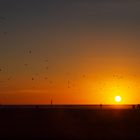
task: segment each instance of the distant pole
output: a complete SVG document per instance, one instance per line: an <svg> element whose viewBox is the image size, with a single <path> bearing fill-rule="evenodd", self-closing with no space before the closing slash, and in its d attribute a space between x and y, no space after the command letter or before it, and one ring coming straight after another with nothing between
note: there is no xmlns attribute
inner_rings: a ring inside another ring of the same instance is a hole
<svg viewBox="0 0 140 140"><path fill-rule="evenodd" d="M53 102L51 98L51 107L53 104Z"/></svg>
<svg viewBox="0 0 140 140"><path fill-rule="evenodd" d="M102 109L102 104L100 104L100 109Z"/></svg>

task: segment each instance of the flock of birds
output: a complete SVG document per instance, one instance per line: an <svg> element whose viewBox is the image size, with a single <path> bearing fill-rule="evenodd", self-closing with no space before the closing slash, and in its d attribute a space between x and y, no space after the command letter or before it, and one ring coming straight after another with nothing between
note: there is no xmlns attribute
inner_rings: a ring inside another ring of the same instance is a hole
<svg viewBox="0 0 140 140"><path fill-rule="evenodd" d="M114 74L111 76L115 79L119 79L120 80L124 78L122 75ZM7 18L5 17L0 17L0 24L6 24ZM48 72L49 68L49 65L48 67L49 60L47 56L44 61L45 61L46 67L45 68ZM68 79L67 82L67 88L71 88L72 86L72 81ZM49 80L49 83L52 84L53 82L53 81L49 79L49 76L45 76L44 78L45 80ZM32 55L32 50L28 50L28 55ZM14 77L10 76L9 76L7 80L9 81L10 80ZM32 81L36 80L35 77L32 76L31 79ZM27 63L25 63L24 66L27 67L30 65ZM3 70L4 72L4 68L0 68L0 74ZM82 78L86 78L86 74L84 74L83 73ZM6 30L4 33L3 31L3 35L7 35L7 34ZM35 74L38 75L38 74L39 73Z"/></svg>
<svg viewBox="0 0 140 140"><path fill-rule="evenodd" d="M48 63L49 61L47 56L44 61L45 61L46 65L47 65L45 69L48 70L49 68ZM28 52L30 56L32 54L32 50L28 50L30 51ZM27 63L24 64L25 68L26 67L30 65ZM48 76L45 76L44 79L47 80L48 80ZM30 79L33 81L36 79L33 77ZM49 81L50 84L52 84L52 81ZM34 74L37 76L38 74L39 73Z"/></svg>
<svg viewBox="0 0 140 140"><path fill-rule="evenodd" d="M113 74L112 77L113 79L122 80L124 77L121 75L117 74ZM68 79L67 82L67 86L68 90L70 88L72 88L73 84L73 82L72 81ZM45 61L46 66L46 70L49 70L49 68L48 64L49 60L47 56L44 61ZM50 80L49 79L49 76L45 76L44 79L44 80L49 80L49 83L50 84L54 83L52 82L54 81ZM86 78L87 77L86 74L81 75L82 78ZM36 78L32 76L31 79L32 81L37 80ZM30 55L32 55L32 50L29 50L28 53ZM7 80L8 80L8 81L12 79L12 76L9 76ZM27 63L25 63L24 66L27 67L30 65ZM0 72L2 72L4 69L5 68L0 68ZM38 76L40 74L36 73L35 76ZM105 83L104 84L105 86ZM102 87L103 89L103 86Z"/></svg>
<svg viewBox="0 0 140 140"><path fill-rule="evenodd" d="M0 24L4 25L5 23L6 25L7 18L5 17L0 17ZM5 31L4 30L3 35L7 35L8 33L9 32Z"/></svg>
<svg viewBox="0 0 140 140"><path fill-rule="evenodd" d="M5 17L0 16L0 24L6 24L7 18ZM48 65L44 68L47 70L49 70L48 61L49 63L48 57L46 57L45 59L45 63ZM67 87L70 88L71 88L72 84L73 83L69 80L67 80ZM49 76L45 76L44 78L45 80L49 80ZM29 50L28 53L30 56L32 54L32 50ZM5 31L4 30L3 35L7 35L9 33ZM12 79L12 76L9 76L7 80L8 80L8 81ZM30 65L27 63L25 63L24 66L27 67ZM33 82L35 79L35 77L32 76L31 79ZM4 68L0 68L0 72L4 71ZM51 84L54 82L51 80L48 82ZM85 74L84 73L83 78L85 78ZM37 73L36 75L38 75ZM1 80L0 82L2 82Z"/></svg>
<svg viewBox="0 0 140 140"><path fill-rule="evenodd" d="M48 63L49 63L48 57L46 57L44 61L46 65L45 69L48 71L49 69ZM48 79L50 78L49 77L48 75L44 77L44 80L49 80L49 83L51 86L53 83L53 81ZM37 73L33 76L31 76L31 80L33 81L36 80L36 77L34 77L39 75L39 73ZM70 80L68 80L67 85L68 89L69 88L71 87L71 83ZM4 71L6 69L4 68L0 68L0 73ZM30 64L26 63L23 65L27 68L29 65ZM29 50L28 53L30 55L32 55L32 50ZM8 80L8 81L12 79L12 76L9 76L7 80ZM1 83L3 82L1 81L0 81Z"/></svg>

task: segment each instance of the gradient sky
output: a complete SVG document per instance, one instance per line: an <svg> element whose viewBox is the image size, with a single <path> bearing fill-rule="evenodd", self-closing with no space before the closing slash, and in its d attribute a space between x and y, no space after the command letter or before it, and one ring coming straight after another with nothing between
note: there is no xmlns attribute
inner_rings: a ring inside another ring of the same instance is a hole
<svg viewBox="0 0 140 140"><path fill-rule="evenodd" d="M0 0L0 104L48 104L52 98L55 104L79 104L114 103L114 95L121 95L123 99L121 103L140 103L140 0Z"/></svg>

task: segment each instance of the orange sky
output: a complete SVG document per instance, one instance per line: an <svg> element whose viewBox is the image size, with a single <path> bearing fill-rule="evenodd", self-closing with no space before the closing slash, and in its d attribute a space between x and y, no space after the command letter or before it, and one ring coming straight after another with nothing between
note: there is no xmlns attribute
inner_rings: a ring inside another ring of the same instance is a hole
<svg viewBox="0 0 140 140"><path fill-rule="evenodd" d="M3 68L1 72L1 81L0 85L1 89L1 95L0 102L10 104L49 104L52 98L55 104L79 104L114 103L114 95L121 95L123 99L122 103L139 103L140 99L139 98L139 70L138 55L133 46L137 47L139 44L138 40L132 36L126 35L119 33L111 33L106 36L101 34L97 35L89 33L88 36L79 35L77 39L71 37L67 41L63 35L63 40L55 40L54 42L42 40L39 40L39 43L32 42L32 46L41 46L47 43L47 45L52 46L58 45L59 47L57 51L50 55L47 51L43 51L44 48L33 49L31 54L28 53L28 50L24 50L19 54L15 54L21 56L14 56L10 50L10 57L6 60L2 61L3 63ZM92 46L96 46L96 49L93 49ZM6 42L6 46L11 43ZM70 49L67 53L65 49ZM64 46L69 46L68 48L64 48ZM30 43L28 40L26 44ZM27 66L23 65L27 63ZM6 63L9 65L4 65ZM69 48L71 46L73 48Z"/></svg>
<svg viewBox="0 0 140 140"><path fill-rule="evenodd" d="M139 93L140 73L140 55L140 42L139 37L140 33L139 26L139 17L137 16L140 12L138 2L127 3L125 4L120 2L116 3L112 2L103 3L103 1L95 3L89 0L89 3L83 2L75 2L75 1L60 3L56 1L52 4L49 0L46 4L40 2L28 5L34 1L30 0L31 1L21 3L9 4L10 9L6 11L7 3L3 1L3 7L0 8L2 14L4 12L5 19L0 16L0 104L50 104L51 98L55 104L98 104L102 103L109 104L115 103L114 96L118 95L122 96L122 104L140 103ZM14 12L16 8L18 11Z"/></svg>

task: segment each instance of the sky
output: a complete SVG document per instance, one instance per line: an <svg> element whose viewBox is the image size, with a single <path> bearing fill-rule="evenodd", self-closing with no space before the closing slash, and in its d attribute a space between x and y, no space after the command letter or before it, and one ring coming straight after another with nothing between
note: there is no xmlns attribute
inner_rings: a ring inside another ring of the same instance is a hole
<svg viewBox="0 0 140 140"><path fill-rule="evenodd" d="M140 103L140 41L140 0L23 0L1 0L0 3L0 104L50 104L51 100L56 104L110 104L114 103L114 97L118 95L122 96L122 104Z"/></svg>

